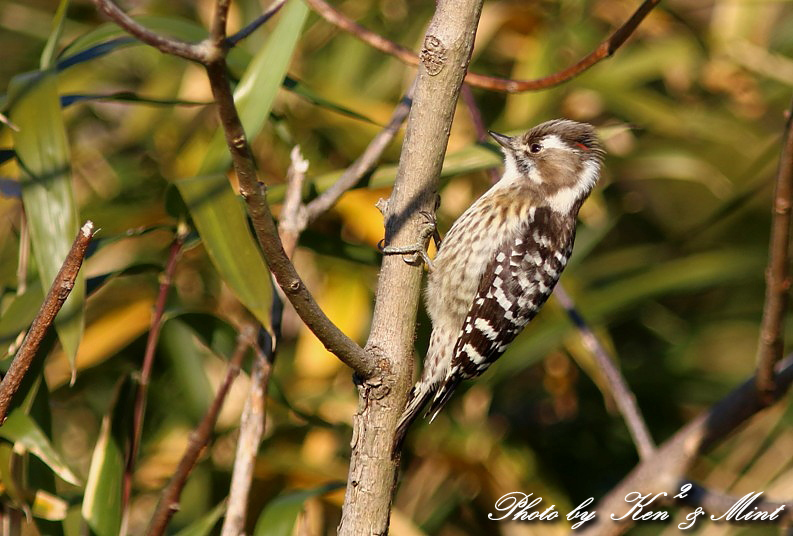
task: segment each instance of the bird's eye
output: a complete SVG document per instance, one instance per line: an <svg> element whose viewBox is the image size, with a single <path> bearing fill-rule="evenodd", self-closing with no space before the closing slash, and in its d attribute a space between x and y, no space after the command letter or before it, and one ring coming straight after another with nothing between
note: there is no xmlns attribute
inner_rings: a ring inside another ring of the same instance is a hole
<svg viewBox="0 0 793 536"><path fill-rule="evenodd" d="M537 143L534 143L530 145L529 149L531 153L535 154L539 153L542 149L543 148L541 144Z"/></svg>

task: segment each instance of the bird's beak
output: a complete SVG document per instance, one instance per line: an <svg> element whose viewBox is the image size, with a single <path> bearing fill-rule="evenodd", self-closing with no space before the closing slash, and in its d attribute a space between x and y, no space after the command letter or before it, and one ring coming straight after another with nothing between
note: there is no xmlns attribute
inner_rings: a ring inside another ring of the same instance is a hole
<svg viewBox="0 0 793 536"><path fill-rule="evenodd" d="M513 138L493 131L488 131L490 135L497 143L503 147L508 149L512 148Z"/></svg>

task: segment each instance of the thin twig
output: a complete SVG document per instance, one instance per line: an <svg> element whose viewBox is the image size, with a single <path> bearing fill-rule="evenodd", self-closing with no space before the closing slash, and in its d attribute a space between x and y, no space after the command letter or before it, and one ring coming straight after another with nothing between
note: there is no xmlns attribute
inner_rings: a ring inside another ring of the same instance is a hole
<svg viewBox="0 0 793 536"><path fill-rule="evenodd" d="M757 357L757 388L768 394L774 386L773 376L775 363L781 358L784 348L784 330L782 326L788 302L788 294L790 289L789 262L791 219L791 204L793 200L793 103L788 113L784 136L782 152L777 173L772 211L772 224L769 251L769 257L766 273L766 290Z"/></svg>
<svg viewBox="0 0 793 536"><path fill-rule="evenodd" d="M756 378L752 377L708 410L693 420L660 446L651 458L644 460L599 502L596 509L600 514L596 519L584 526L582 534L600 536L622 534L633 520L611 521L609 513L619 517L632 506L624 501L627 492L654 493L666 492L669 499L676 495L688 469L697 456L708 451L757 413L768 407L768 401L755 386ZM786 360L779 364L775 378L775 388L771 395L772 402L780 400L793 383L793 356L789 356Z"/></svg>
<svg viewBox="0 0 793 536"><path fill-rule="evenodd" d="M174 55L205 64L209 59L207 48L202 44L191 44L174 38L162 36L144 27L124 12L111 0L94 0L95 7L126 31L143 42L152 46L165 53Z"/></svg>
<svg viewBox="0 0 793 536"><path fill-rule="evenodd" d="M629 37L660 0L644 0L630 18L607 39L600 44L596 49L576 63L565 69L542 78L531 80L516 80L494 77L468 72L464 81L472 86L490 90L512 93L545 89L559 85L579 75L601 61L611 56ZM328 22L352 34L374 48L395 57L406 64L416 66L419 62L418 56L412 51L378 34L359 25L335 9L324 0L305 0L311 7Z"/></svg>
<svg viewBox="0 0 793 536"><path fill-rule="evenodd" d="M162 494L147 531L148 536L159 536L163 534L170 520L179 507L180 496L189 475L195 466L202 451L208 444L219 414L231 385L238 375L246 352L253 343L255 326L251 324L244 327L238 336L236 347L228 363L225 377L220 385L212 402L201 422L191 435L187 448L181 459L173 476Z"/></svg>
<svg viewBox="0 0 793 536"><path fill-rule="evenodd" d="M287 175L287 186L279 220L278 232L286 254L291 259L300 234L307 227L307 220L305 208L302 202L302 189L308 169L309 163L303 156L297 144L290 153L291 162Z"/></svg>
<svg viewBox="0 0 793 536"><path fill-rule="evenodd" d="M377 364L363 349L332 323L318 305L295 270L280 241L266 197L266 187L257 180L256 168L242 124L236 109L226 73L225 57L221 57L207 65L208 75L235 170L239 179L240 193L245 201L258 240L270 269L285 294L303 321L328 350L363 377L371 377L375 372Z"/></svg>
<svg viewBox="0 0 793 536"><path fill-rule="evenodd" d="M228 14L230 6L230 0L217 0L215 4L215 11L210 32L213 43L216 48L222 50L226 44L226 37Z"/></svg>
<svg viewBox="0 0 793 536"><path fill-rule="evenodd" d="M655 452L655 444L636 402L635 396L609 354L576 308L572 299L561 284L557 284L554 291L554 295L578 330L583 342L594 358L605 377L618 408L623 416L631 436L642 460L651 458Z"/></svg>
<svg viewBox="0 0 793 536"><path fill-rule="evenodd" d="M274 350L272 343L263 351L259 351L258 347L252 368L250 388L242 414L229 495L227 511L221 532L221 536L237 536L244 533L250 492L258 449L265 430L265 420L267 405L267 395L272 367L272 357Z"/></svg>
<svg viewBox="0 0 793 536"><path fill-rule="evenodd" d="M306 209L307 222L310 223L334 205L342 195L360 181L362 177L374 169L385 150L393 140L410 112L415 84L415 80L408 89L403 97L395 108L387 125L375 136L361 155L343 173L336 182L316 198L307 204Z"/></svg>
<svg viewBox="0 0 793 536"><path fill-rule="evenodd" d="M58 273L55 278L41 307L30 327L6 374L0 383L0 426L5 421L13 397L19 388L27 372L48 329L52 324L57 314L73 289L76 279L83 262L87 248L94 234L94 224L89 220L80 229Z"/></svg>
<svg viewBox="0 0 793 536"><path fill-rule="evenodd" d="M242 40L245 39L276 14L286 2L286 0L275 0L261 15L242 29L227 39L228 45L233 47Z"/></svg>
<svg viewBox="0 0 793 536"><path fill-rule="evenodd" d="M165 268L161 276L158 292L147 338L138 386L135 397L133 412L132 427L130 438L130 447L127 453L124 476L122 510L126 510L131 494L132 480L141 438L148 390L156 349L162 325L162 320L177 261L182 249L187 231L179 229L170 247L169 253Z"/></svg>

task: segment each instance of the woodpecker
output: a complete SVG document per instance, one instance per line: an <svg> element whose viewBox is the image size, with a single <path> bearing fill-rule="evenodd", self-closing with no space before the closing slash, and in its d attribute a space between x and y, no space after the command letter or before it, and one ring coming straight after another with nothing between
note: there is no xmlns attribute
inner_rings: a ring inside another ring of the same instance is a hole
<svg viewBox="0 0 793 536"><path fill-rule="evenodd" d="M432 421L448 401L462 380L478 377L494 362L537 313L550 295L572 253L579 209L597 182L605 153L592 125L557 118L539 125L520 136L515 137L489 132L504 152L504 175L456 220L442 242L429 273L425 296L426 308L432 323L432 332L421 378L412 389L397 427L393 447L396 457L409 426L429 402L427 414Z"/></svg>

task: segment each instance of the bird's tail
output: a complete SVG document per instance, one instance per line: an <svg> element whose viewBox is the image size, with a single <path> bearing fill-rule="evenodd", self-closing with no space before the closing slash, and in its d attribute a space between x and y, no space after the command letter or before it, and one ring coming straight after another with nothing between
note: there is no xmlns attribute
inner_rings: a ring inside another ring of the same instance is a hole
<svg viewBox="0 0 793 536"><path fill-rule="evenodd" d="M422 409L434 394L437 388L437 383L423 382L419 382L411 389L407 403L397 426L392 447L392 458L395 459L400 451L408 429L419 415Z"/></svg>

